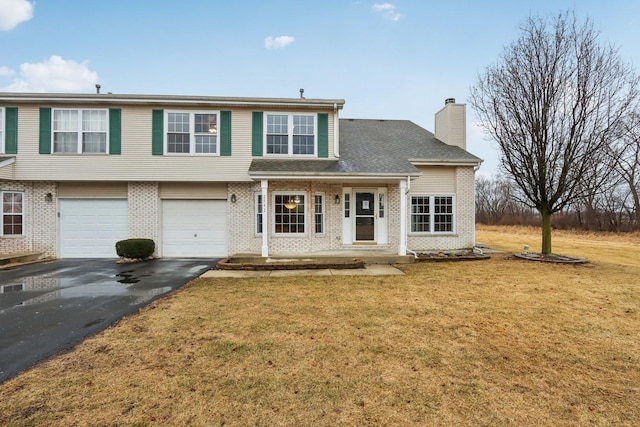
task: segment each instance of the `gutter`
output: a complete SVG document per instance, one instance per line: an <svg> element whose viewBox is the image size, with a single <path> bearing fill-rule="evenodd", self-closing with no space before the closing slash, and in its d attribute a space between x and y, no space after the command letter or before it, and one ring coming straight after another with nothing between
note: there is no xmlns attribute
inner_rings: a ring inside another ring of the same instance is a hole
<svg viewBox="0 0 640 427"><path fill-rule="evenodd" d="M304 107L318 109L331 109L336 110L342 108L345 101L341 99L309 99L287 98L259 98L225 97L185 96L150 95L131 95L127 94L115 95L110 93L104 94L84 94L78 95L70 94L0 93L0 101L7 103L45 103L68 104L76 103L99 104L111 103L116 104L147 105L200 105L244 107Z"/></svg>

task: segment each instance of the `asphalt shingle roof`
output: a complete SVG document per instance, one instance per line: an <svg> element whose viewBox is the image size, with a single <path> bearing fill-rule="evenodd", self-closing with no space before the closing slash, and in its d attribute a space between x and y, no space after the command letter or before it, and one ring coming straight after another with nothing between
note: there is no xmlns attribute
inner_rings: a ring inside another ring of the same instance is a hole
<svg viewBox="0 0 640 427"><path fill-rule="evenodd" d="M249 172L255 174L260 172L290 174L341 175L357 174L386 175L414 175L420 172L410 161L445 163L480 163L479 158L458 147L448 145L434 137L432 133L408 120L341 119L339 124L340 128L340 160L253 159Z"/></svg>

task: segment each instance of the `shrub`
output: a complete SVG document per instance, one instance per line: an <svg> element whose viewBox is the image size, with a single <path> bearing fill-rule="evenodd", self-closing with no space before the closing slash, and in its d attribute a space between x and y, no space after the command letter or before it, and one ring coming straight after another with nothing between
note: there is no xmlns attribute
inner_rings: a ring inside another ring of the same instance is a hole
<svg viewBox="0 0 640 427"><path fill-rule="evenodd" d="M145 259L151 256L155 249L155 242L151 239L137 238L118 241L115 245L116 251L118 256L126 258Z"/></svg>

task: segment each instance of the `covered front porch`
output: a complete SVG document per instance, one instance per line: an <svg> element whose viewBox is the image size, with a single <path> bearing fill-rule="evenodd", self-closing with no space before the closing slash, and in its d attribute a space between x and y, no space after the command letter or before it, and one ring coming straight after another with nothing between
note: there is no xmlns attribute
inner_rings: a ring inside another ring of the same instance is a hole
<svg viewBox="0 0 640 427"><path fill-rule="evenodd" d="M371 260L395 256L394 263L407 255L407 202L406 193L408 177L364 180L328 179L324 177L297 179L289 177L260 179L260 190L256 194L256 215L257 229L260 239L260 257L336 256L355 257L365 257Z"/></svg>

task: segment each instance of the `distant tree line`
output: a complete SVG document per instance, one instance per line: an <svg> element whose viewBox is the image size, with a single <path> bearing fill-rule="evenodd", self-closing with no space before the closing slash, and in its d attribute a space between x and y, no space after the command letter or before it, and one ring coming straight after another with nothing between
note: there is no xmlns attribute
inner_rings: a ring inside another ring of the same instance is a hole
<svg viewBox="0 0 640 427"><path fill-rule="evenodd" d="M640 231L640 132L633 141L629 136L620 140L618 146L620 150L608 159L607 167L602 167L601 181L587 182L581 184L585 189L581 196L552 217L552 227L558 229L575 229L617 232ZM476 178L476 223L492 225L522 225L539 227L542 221L539 212L522 201L519 188L513 180L506 176L498 174L491 177L480 175ZM640 118L635 123L635 131L640 131Z"/></svg>

